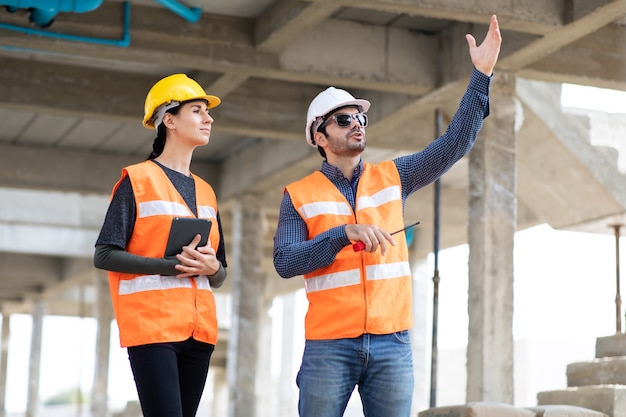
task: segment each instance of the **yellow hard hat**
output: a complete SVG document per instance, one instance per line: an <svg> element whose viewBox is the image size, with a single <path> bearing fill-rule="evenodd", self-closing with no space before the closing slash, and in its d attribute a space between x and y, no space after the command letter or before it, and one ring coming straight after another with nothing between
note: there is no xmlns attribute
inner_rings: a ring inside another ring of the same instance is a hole
<svg viewBox="0 0 626 417"><path fill-rule="evenodd" d="M210 109L219 105L221 101L218 97L206 94L203 88L194 80L190 78L185 74L173 74L160 80L152 87L148 93L145 101L143 125L148 128L155 129L153 114L162 105L174 102L182 102L195 99L204 99L208 101L208 108ZM168 107L171 108L176 106L174 105Z"/></svg>

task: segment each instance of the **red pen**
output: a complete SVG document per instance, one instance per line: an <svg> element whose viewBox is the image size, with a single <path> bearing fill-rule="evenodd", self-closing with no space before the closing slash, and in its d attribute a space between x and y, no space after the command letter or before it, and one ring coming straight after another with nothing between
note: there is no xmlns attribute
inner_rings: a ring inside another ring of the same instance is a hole
<svg viewBox="0 0 626 417"><path fill-rule="evenodd" d="M361 241L360 241L358 242L357 242L352 245L354 252L357 252L362 250L365 249L365 243ZM416 222L396 231L391 233L390 235L394 235L400 232L405 231L415 226L420 224L420 222L418 221Z"/></svg>

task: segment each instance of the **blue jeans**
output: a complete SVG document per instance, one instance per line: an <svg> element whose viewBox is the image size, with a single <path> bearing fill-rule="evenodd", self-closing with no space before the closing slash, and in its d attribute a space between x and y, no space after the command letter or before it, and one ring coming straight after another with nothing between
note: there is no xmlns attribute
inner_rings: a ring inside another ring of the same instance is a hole
<svg viewBox="0 0 626 417"><path fill-rule="evenodd" d="M342 417L356 384L360 395L365 417L410 417L414 383L411 345L408 330L384 335L365 334L355 338L331 340L306 340L302 362L296 381L300 391L298 408L300 417Z"/></svg>

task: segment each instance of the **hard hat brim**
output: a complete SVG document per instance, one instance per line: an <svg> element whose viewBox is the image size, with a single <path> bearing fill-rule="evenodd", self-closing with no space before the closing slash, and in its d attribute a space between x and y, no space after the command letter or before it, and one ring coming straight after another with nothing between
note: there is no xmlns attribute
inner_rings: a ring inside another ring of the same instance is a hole
<svg viewBox="0 0 626 417"><path fill-rule="evenodd" d="M203 99L208 101L207 109L211 109L217 107L221 103L221 99L219 97L211 95L202 95L197 97L193 97L185 100L185 102L196 100L201 100ZM145 117L142 123L144 127L151 129L155 129L152 119L153 114Z"/></svg>

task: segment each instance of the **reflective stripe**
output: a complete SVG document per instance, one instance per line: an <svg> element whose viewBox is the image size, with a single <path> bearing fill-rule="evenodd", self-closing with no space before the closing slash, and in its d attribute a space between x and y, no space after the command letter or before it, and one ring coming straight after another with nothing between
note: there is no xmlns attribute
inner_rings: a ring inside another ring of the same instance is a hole
<svg viewBox="0 0 626 417"><path fill-rule="evenodd" d="M216 217L216 213L214 208L210 206L198 206L198 217L200 218L204 218L215 219Z"/></svg>
<svg viewBox="0 0 626 417"><path fill-rule="evenodd" d="M127 295L144 291L157 290L163 290L181 288L192 288L191 282L191 278L177 278L174 276L147 275L135 278L131 280L121 280L119 287L119 295ZM208 277L205 275L201 275L195 278L198 290L205 290L212 291Z"/></svg>
<svg viewBox="0 0 626 417"><path fill-rule="evenodd" d="M140 276L130 280L120 280L118 294L121 295L127 295L145 291L156 290L164 290L180 288L192 288L191 282L191 278L177 278L174 276L146 275L144 276Z"/></svg>
<svg viewBox="0 0 626 417"><path fill-rule="evenodd" d="M305 279L305 289L307 293L355 285L360 283L360 269L354 269L346 271L334 273Z"/></svg>
<svg viewBox="0 0 626 417"><path fill-rule="evenodd" d="M212 291L208 277L209 276L203 275L199 275L201 276L195 277L196 281L198 290L205 290Z"/></svg>
<svg viewBox="0 0 626 417"><path fill-rule="evenodd" d="M395 186L387 187L376 193L370 196L363 196L358 198L357 205L357 210L360 210L368 208L378 207L383 204L393 201L401 200L401 191L400 186Z"/></svg>
<svg viewBox="0 0 626 417"><path fill-rule="evenodd" d="M316 202L303 205L299 207L299 210L304 217L305 220L314 217L318 215L326 214L335 215L351 215L352 211L348 204L344 202L322 201L324 202Z"/></svg>
<svg viewBox="0 0 626 417"><path fill-rule="evenodd" d="M190 210L183 204L181 204L164 200L153 200L151 201L141 202L138 207L139 217L142 218L158 215L185 216L190 216L191 214Z"/></svg>
<svg viewBox="0 0 626 417"><path fill-rule="evenodd" d="M360 270L356 269L348 271L333 273L305 279L305 291L309 293L359 284L360 282ZM373 280L392 279L411 275L409 263L408 261L399 262L375 265L371 265L366 268L367 280Z"/></svg>
<svg viewBox="0 0 626 417"><path fill-rule="evenodd" d="M389 263L383 264L371 265L366 267L366 280L376 280L389 279L407 276L411 275L409 263L408 261L402 261L400 262Z"/></svg>

